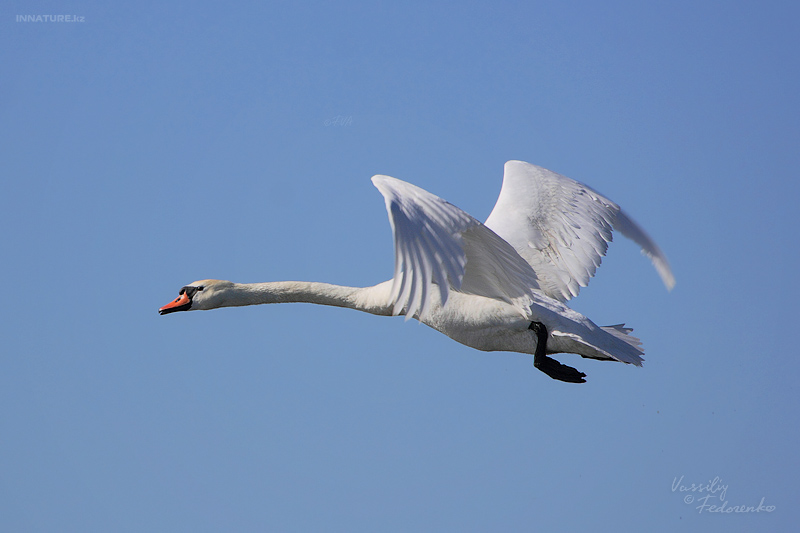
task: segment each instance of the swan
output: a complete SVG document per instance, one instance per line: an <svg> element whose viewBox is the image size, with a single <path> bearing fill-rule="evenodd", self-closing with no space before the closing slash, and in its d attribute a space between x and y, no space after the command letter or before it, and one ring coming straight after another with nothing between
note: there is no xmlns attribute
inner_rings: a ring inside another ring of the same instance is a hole
<svg viewBox="0 0 800 533"><path fill-rule="evenodd" d="M303 302L349 308L384 316L401 315L416 319L460 343L482 351L508 351L533 355L534 366L555 380L582 384L586 375L547 356L556 353L575 353L587 358L643 365L641 342L623 324L601 327L566 305L595 274L615 229L638 244L652 263L669 291L676 283L665 255L650 237L613 202L584 184L522 160L506 162L500 196L484 224L450 203L414 185L389 176L375 175L371 181L383 195L393 235L395 260L393 279L370 287L348 287L324 283L290 281L243 284L211 279L196 281L180 289L178 297L158 310L161 315L182 311L272 303Z"/></svg>

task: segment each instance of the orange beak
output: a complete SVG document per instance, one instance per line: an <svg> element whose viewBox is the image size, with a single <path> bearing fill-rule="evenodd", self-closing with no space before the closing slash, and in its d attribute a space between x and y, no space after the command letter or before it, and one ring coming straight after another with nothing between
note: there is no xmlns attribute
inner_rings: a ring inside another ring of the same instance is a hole
<svg viewBox="0 0 800 533"><path fill-rule="evenodd" d="M183 292L180 296L171 302L158 309L159 314L162 315L167 314L172 312L188 310L191 305L191 300L186 292Z"/></svg>

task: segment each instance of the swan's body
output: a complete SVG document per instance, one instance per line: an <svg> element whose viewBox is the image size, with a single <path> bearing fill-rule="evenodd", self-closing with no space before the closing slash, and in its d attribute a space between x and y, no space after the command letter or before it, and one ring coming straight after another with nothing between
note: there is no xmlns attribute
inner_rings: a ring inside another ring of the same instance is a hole
<svg viewBox="0 0 800 533"><path fill-rule="evenodd" d="M650 258L669 289L675 284L665 256L648 236L612 202L579 182L524 162L511 161L506 164L502 190L496 206L484 225L453 205L413 185L387 176L375 176L372 181L384 196L395 241L395 273L393 279L372 287L358 288L311 282L277 282L241 284L217 280L197 281L181 289L179 298L158 310L163 314L181 310L197 310L270 303L303 302L351 308L379 315L403 315L416 318L460 343L484 351L509 351L535 355L535 365L556 379L582 383L584 375L547 357L546 353L567 352L602 360L615 360L640 366L642 362L640 342L623 326L599 327L564 303L586 285L598 266L615 229L637 242Z"/></svg>

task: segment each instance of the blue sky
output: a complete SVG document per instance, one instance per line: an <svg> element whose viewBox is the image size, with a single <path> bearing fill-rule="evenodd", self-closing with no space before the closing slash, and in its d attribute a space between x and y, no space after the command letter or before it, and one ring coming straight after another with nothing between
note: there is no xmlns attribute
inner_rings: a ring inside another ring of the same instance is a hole
<svg viewBox="0 0 800 533"><path fill-rule="evenodd" d="M268 3L239 6L209 3L6 2L0 12L0 160L3 242L0 385L0 529L11 531L560 531L593 529L719 531L787 530L798 520L797 425L796 288L800 151L797 6L790 2L619 2L497 3ZM410 181L485 219L499 192L504 161L523 159L585 182L622 205L659 243L672 263L678 286L669 294L633 244L616 240L596 277L571 305L600 324L628 323L644 341L646 362L643 369L564 356L560 360L588 373L584 386L555 382L534 369L528 355L477 352L412 322L302 304L156 315L186 282L212 277L245 282L298 279L367 286L392 276L392 239L382 199L368 179L379 172ZM721 515L697 510L699 494L679 489L715 480L727 486L727 506L773 504L773 512ZM17 14L82 16L83 22L17 22Z"/></svg>

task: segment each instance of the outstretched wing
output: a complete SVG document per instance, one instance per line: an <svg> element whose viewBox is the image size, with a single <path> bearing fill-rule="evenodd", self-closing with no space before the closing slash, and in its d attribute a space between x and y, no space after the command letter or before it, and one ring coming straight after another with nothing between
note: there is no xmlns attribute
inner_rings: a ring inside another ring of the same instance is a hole
<svg viewBox="0 0 800 533"><path fill-rule="evenodd" d="M675 280L665 256L652 239L613 202L581 183L538 166L520 161L506 162L502 188L497 202L485 225L511 244L536 272L542 292L563 302L577 295L581 287L586 286L600 264L615 229L641 246L642 252L650 258L668 290L674 286Z"/></svg>
<svg viewBox="0 0 800 533"><path fill-rule="evenodd" d="M480 222L450 203L418 187L392 177L377 175L371 180L384 197L393 233L395 253L395 264L392 290L393 314L424 317L430 309L432 292L438 291L441 304L446 304L450 289L503 300L519 306L522 312L532 289L538 289L535 273L511 246Z"/></svg>

